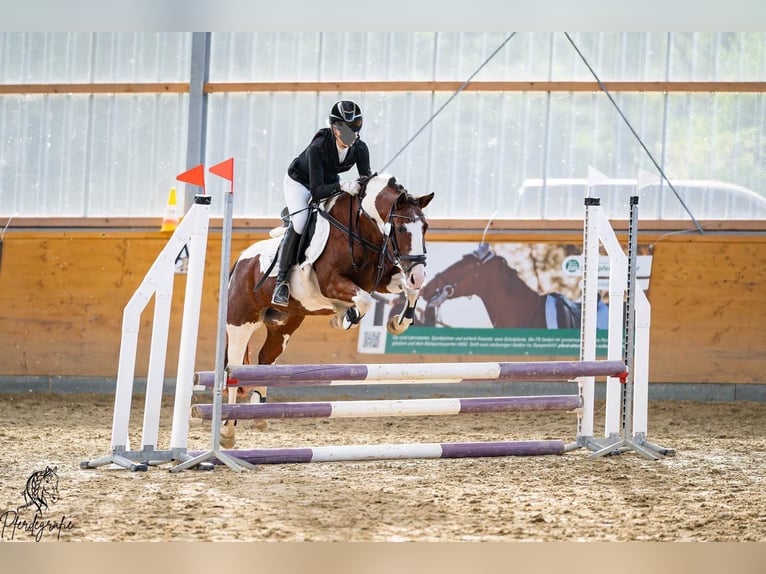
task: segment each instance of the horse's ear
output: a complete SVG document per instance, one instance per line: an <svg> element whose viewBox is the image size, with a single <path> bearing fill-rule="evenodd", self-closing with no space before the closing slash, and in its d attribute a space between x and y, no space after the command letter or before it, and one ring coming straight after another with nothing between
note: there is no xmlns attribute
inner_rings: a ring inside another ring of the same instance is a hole
<svg viewBox="0 0 766 574"><path fill-rule="evenodd" d="M391 176L387 183L387 186L394 187L396 186L397 182L395 177L393 176Z"/></svg>
<svg viewBox="0 0 766 574"><path fill-rule="evenodd" d="M434 192L431 193L427 195L418 197L417 201L421 209L424 209L431 201L434 197Z"/></svg>

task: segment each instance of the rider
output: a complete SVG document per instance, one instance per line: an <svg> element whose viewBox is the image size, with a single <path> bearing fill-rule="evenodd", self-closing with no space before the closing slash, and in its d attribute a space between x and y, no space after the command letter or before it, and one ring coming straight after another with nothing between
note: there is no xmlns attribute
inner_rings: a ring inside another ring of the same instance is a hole
<svg viewBox="0 0 766 574"><path fill-rule="evenodd" d="M358 137L363 123L361 108L352 100L340 100L333 105L329 114L330 127L318 130L307 147L291 162L284 180L283 188L290 219L290 223L283 237L280 249L277 282L272 299L274 305L287 306L289 298L288 271L292 264L308 218L307 206L310 200L320 201L342 191L354 196L360 192L360 181L339 182L339 174L347 171L356 164L360 178L371 174L368 146Z"/></svg>

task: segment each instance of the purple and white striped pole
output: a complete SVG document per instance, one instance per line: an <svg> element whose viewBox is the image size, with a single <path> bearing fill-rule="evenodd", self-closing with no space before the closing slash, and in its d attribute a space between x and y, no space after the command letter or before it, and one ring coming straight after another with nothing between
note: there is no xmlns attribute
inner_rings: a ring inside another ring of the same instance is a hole
<svg viewBox="0 0 766 574"><path fill-rule="evenodd" d="M222 418L242 420L253 419L308 418L355 418L450 415L494 412L572 410L580 408L582 404L579 395L549 395L543 396L456 398L352 401L318 402L254 403L222 404ZM192 407L191 417L210 420L213 413L213 404L199 404Z"/></svg>
<svg viewBox="0 0 766 574"><path fill-rule="evenodd" d="M467 380L526 380L541 380L558 381L587 376L619 376L626 373L625 363L618 360L597 360L591 361L513 362L387 364L315 364L293 365L252 365L232 366L228 368L230 384L247 384L264 386L317 385L352 384L361 381L370 384L387 384L408 383L413 381L446 380L456 381ZM212 386L214 372L197 372L194 383L204 386Z"/></svg>
<svg viewBox="0 0 766 574"><path fill-rule="evenodd" d="M407 459L473 458L484 457L559 455L564 454L565 446L562 440L540 440L536 441L440 443L385 444L377 445L349 445L294 448L281 448L222 451L252 464L277 464ZM218 463L216 458L209 462Z"/></svg>

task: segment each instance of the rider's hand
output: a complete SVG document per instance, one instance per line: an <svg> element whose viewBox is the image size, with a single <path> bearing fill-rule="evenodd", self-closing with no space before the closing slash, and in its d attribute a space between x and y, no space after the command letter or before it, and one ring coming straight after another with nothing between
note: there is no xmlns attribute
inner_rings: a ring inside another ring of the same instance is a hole
<svg viewBox="0 0 766 574"><path fill-rule="evenodd" d="M340 184L340 189L345 192L351 195L357 195L360 191L361 187L358 181L348 181Z"/></svg>

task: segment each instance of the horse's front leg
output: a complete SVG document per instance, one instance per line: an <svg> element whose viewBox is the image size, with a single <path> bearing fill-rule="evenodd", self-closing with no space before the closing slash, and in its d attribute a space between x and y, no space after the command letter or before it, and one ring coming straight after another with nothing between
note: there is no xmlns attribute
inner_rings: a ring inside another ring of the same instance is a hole
<svg viewBox="0 0 766 574"><path fill-rule="evenodd" d="M336 315L331 319L330 324L335 328L346 330L357 325L373 304L373 298L369 293L352 283L355 288L350 299L351 306ZM343 300L349 303L349 298L335 296L334 298Z"/></svg>
<svg viewBox="0 0 766 574"><path fill-rule="evenodd" d="M415 310L417 303L420 289L414 289L409 287L406 282L402 285L406 300L406 305L399 315L391 318L387 324L387 331L393 335L398 335L406 331L414 323Z"/></svg>

